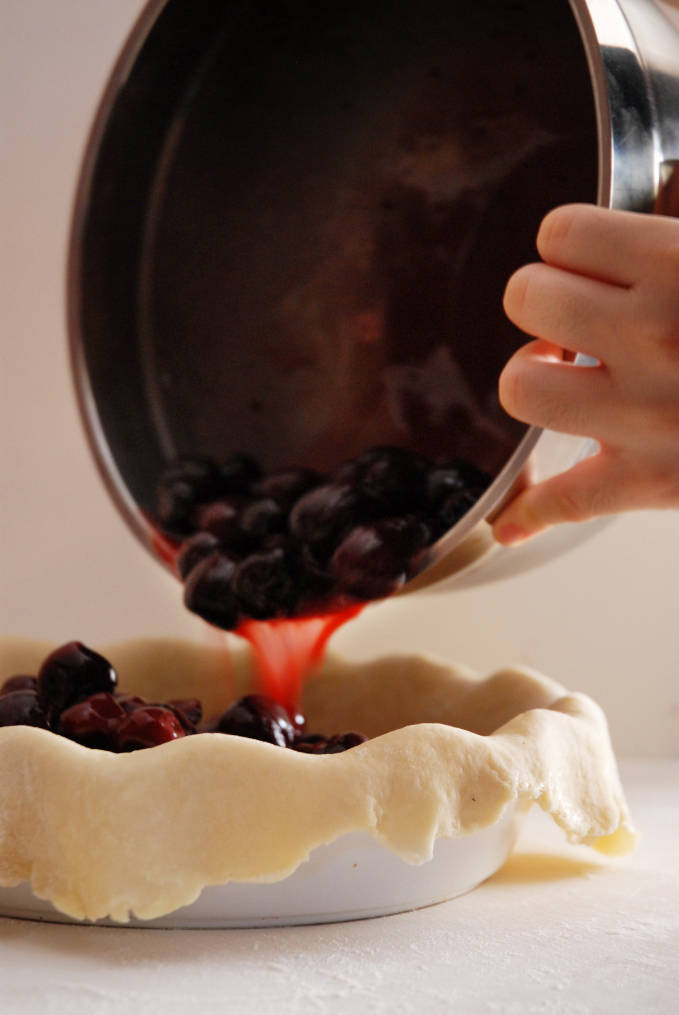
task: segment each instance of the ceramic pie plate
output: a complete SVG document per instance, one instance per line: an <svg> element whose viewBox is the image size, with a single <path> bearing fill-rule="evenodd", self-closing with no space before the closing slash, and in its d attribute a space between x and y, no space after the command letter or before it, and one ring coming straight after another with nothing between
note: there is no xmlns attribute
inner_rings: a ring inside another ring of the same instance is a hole
<svg viewBox="0 0 679 1015"><path fill-rule="evenodd" d="M205 888L196 901L160 918L143 921L133 919L123 926L167 928L216 928L274 926L334 922L388 915L432 905L467 892L489 877L504 864L514 844L516 823L514 807L510 807L496 823L480 832L458 839L436 840L431 860L420 865L408 864L388 849L375 842L367 833L350 833L330 844L318 848L288 878L269 884L233 883ZM0 916L68 923L78 922L34 895L27 883L15 887L0 889ZM114 925L109 919L97 924Z"/></svg>
<svg viewBox="0 0 679 1015"><path fill-rule="evenodd" d="M634 840L603 713L586 695L574 694L532 670L509 668L484 678L426 657L391 656L356 665L334 656L307 684L303 704L308 730L324 732L362 731L371 739L339 755L312 756L237 737L206 733L124 756L89 750L46 731L23 727L0 728L0 914L10 917L152 927L242 927L327 922L379 916L429 906L469 891L500 868L512 850L519 815L534 802L550 813L569 838L612 854L631 850ZM177 642L159 641L100 649L117 666L121 687L154 699L197 695L210 715L248 688L247 670L226 669L223 653ZM33 672L53 645L0 644L3 672Z"/></svg>

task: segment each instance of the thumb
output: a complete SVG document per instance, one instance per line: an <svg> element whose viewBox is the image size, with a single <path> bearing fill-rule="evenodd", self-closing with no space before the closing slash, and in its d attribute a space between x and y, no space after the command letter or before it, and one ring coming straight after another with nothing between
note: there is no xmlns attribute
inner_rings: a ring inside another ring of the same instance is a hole
<svg viewBox="0 0 679 1015"><path fill-rule="evenodd" d="M556 524L564 522L582 522L602 515L615 513L634 506L629 500L629 481L619 463L600 450L593 456L583 460L565 472L523 490L501 512L493 521L493 534L496 541L507 546L521 542Z"/></svg>

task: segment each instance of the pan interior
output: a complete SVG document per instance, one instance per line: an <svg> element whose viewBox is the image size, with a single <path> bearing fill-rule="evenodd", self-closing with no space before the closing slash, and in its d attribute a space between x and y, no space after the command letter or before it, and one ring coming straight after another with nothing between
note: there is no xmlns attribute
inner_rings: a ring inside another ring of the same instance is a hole
<svg viewBox="0 0 679 1015"><path fill-rule="evenodd" d="M434 458L467 457L494 474L500 471L525 431L499 408L496 391L500 369L523 338L504 317L501 302L506 279L517 266L536 257L534 239L541 217L555 204L596 199L597 143L592 91L583 48L568 3L426 0L420 2L252 3L169 0L148 35L109 112L95 162L81 238L80 314L85 365L105 440L132 498L147 510L161 463L179 453L252 452L266 468L295 464L326 469L374 444L393 443L422 450Z"/></svg>

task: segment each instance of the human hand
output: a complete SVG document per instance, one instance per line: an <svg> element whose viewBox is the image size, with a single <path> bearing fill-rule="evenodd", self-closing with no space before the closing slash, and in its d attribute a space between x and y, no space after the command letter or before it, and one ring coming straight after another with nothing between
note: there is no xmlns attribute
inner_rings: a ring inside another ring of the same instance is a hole
<svg viewBox="0 0 679 1015"><path fill-rule="evenodd" d="M504 546L519 542L554 524L644 508L679 508L679 219L611 210L585 205L568 205L548 213L540 228L536 244L543 261L522 267L509 279L503 303L510 320L535 339L517 350L504 369L499 382L500 402L510 415L535 426L596 439L601 450L561 474L525 489L494 519L493 534ZM577 365L571 361L576 352L596 358L597 366Z"/></svg>

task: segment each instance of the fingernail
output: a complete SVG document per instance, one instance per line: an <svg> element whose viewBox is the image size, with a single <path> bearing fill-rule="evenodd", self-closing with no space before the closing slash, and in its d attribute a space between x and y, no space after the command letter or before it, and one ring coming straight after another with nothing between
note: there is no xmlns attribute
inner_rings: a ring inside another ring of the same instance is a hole
<svg viewBox="0 0 679 1015"><path fill-rule="evenodd" d="M515 523L507 523L498 527L493 530L493 535L496 541L505 546L510 546L518 543L528 538L530 533Z"/></svg>

